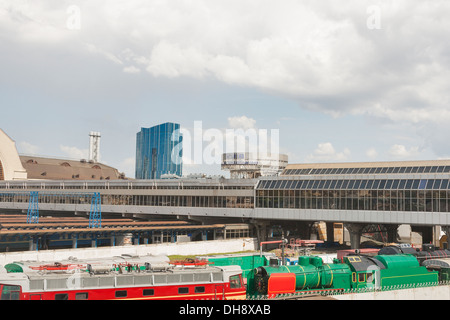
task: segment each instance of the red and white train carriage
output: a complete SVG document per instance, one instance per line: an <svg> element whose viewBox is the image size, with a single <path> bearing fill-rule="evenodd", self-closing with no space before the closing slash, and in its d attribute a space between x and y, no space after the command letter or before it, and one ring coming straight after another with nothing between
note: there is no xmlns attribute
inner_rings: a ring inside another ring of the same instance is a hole
<svg viewBox="0 0 450 320"><path fill-rule="evenodd" d="M223 266L217 267L202 263L197 264L193 263L169 265L165 262L158 262L144 263L138 259L119 260L90 262L80 260L75 263L52 263L48 264L30 263L18 263L0 266L0 300L109 300L114 299L127 300L172 300L203 299L216 300L245 299L246 291L242 277L242 271L240 266Z"/></svg>

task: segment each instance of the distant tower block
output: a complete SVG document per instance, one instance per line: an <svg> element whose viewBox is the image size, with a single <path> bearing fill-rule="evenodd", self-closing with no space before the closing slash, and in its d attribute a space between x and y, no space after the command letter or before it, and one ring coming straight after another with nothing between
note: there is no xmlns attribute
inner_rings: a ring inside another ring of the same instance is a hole
<svg viewBox="0 0 450 320"><path fill-rule="evenodd" d="M89 161L99 162L100 158L100 136L101 138L100 132L95 132L91 131L89 135L90 139L89 156Z"/></svg>

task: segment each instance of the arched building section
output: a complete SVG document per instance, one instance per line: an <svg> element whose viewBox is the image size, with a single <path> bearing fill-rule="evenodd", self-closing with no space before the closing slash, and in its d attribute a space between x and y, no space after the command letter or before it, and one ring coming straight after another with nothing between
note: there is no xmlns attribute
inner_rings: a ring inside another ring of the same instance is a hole
<svg viewBox="0 0 450 320"><path fill-rule="evenodd" d="M0 128L0 180L22 180L27 179L27 173L22 164L17 151L15 142Z"/></svg>
<svg viewBox="0 0 450 320"><path fill-rule="evenodd" d="M0 180L4 180L3 166L2 165L1 160L0 162Z"/></svg>

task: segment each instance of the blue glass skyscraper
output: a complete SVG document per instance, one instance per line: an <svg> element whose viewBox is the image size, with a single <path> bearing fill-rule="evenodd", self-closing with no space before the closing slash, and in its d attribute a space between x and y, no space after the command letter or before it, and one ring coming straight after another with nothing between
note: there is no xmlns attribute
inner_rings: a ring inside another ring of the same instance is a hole
<svg viewBox="0 0 450 320"><path fill-rule="evenodd" d="M173 174L182 177L182 137L179 124L167 122L150 128L141 128L141 131L137 133L136 146L136 179L160 179L162 174Z"/></svg>

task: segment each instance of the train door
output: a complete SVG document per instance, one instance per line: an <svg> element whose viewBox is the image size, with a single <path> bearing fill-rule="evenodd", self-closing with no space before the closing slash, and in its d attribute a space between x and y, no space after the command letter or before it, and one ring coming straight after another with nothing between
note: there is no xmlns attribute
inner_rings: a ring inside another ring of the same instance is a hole
<svg viewBox="0 0 450 320"><path fill-rule="evenodd" d="M216 285L215 288L215 299L218 300L224 300L225 293L224 286L225 285Z"/></svg>

